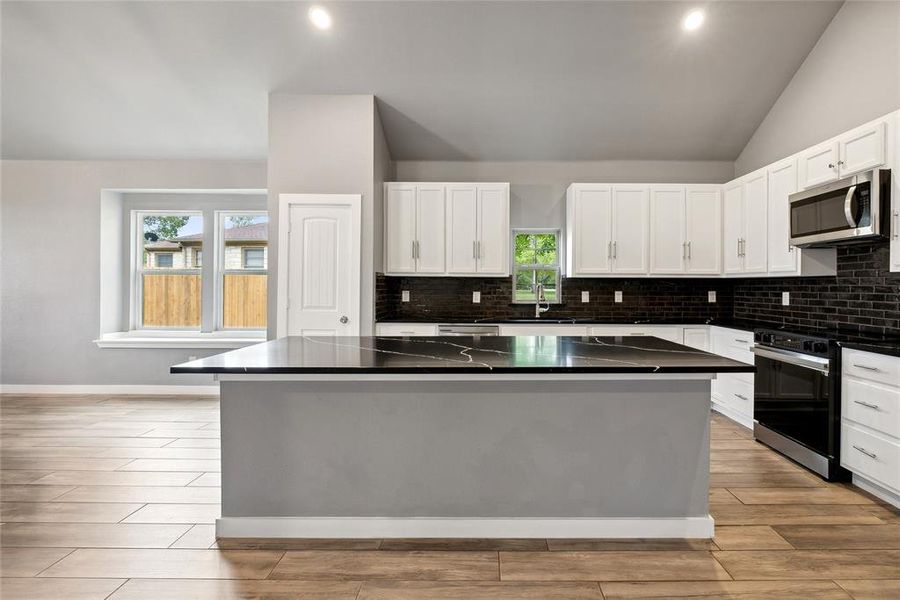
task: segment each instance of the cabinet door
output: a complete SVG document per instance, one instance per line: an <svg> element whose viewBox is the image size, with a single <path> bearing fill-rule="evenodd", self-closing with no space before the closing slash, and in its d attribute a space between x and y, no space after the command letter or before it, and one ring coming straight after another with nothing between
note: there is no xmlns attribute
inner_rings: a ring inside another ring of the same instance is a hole
<svg viewBox="0 0 900 600"><path fill-rule="evenodd" d="M483 274L509 275L509 249L510 245L508 187L504 186L483 186L479 185L477 190L478 194L477 207L477 244L476 248L477 262L477 272Z"/></svg>
<svg viewBox="0 0 900 600"><path fill-rule="evenodd" d="M385 240L385 273L415 273L414 244L416 237L416 190L414 185L399 184L401 185L388 185L385 203L385 221L386 225Z"/></svg>
<svg viewBox="0 0 900 600"><path fill-rule="evenodd" d="M790 230L789 195L797 191L797 166L796 159L789 159L769 168L768 173L769 186L768 195L768 272L774 273L797 274L799 262L798 258L800 250L790 245Z"/></svg>
<svg viewBox="0 0 900 600"><path fill-rule="evenodd" d="M838 179L838 171L837 164L839 160L838 143L830 142L805 151L800 157L800 187L809 188Z"/></svg>
<svg viewBox="0 0 900 600"><path fill-rule="evenodd" d="M477 194L475 185L448 185L446 189L447 215L447 272L454 274L470 274L476 272L477 210Z"/></svg>
<svg viewBox="0 0 900 600"><path fill-rule="evenodd" d="M687 186L686 191L686 210L687 272L693 274L717 275L722 272L722 248L721 244L722 232L722 207L720 186Z"/></svg>
<svg viewBox="0 0 900 600"><path fill-rule="evenodd" d="M611 229L612 191L610 186L592 186L575 189L573 196L573 234L572 247L574 271L570 276L586 276L609 273L611 260Z"/></svg>
<svg viewBox="0 0 900 600"><path fill-rule="evenodd" d="M685 269L685 261L687 253L685 235L685 186L652 186L650 192L650 213L651 217L650 240L650 270L651 274L683 273Z"/></svg>
<svg viewBox="0 0 900 600"><path fill-rule="evenodd" d="M767 269L767 245L768 181L766 169L761 169L744 178L743 182L744 224L745 239L744 246L744 273L765 273Z"/></svg>
<svg viewBox="0 0 900 600"><path fill-rule="evenodd" d="M879 167L885 163L885 123L881 122L874 125L860 128L849 133L839 139L839 167L840 177L845 177L864 170Z"/></svg>
<svg viewBox="0 0 900 600"><path fill-rule="evenodd" d="M649 188L645 186L613 186L612 222L612 256L613 254L612 271L616 273L643 274L647 273L649 265Z"/></svg>
<svg viewBox="0 0 900 600"><path fill-rule="evenodd" d="M444 188L442 184L417 185L417 222L416 269L417 273L431 273L440 274L445 272L445 237L446 233Z"/></svg>
<svg viewBox="0 0 900 600"><path fill-rule="evenodd" d="M724 273L739 273L743 271L742 247L743 229L743 188L739 180L725 185L723 196L723 227Z"/></svg>
<svg viewBox="0 0 900 600"><path fill-rule="evenodd" d="M709 331L707 327L699 328L695 328L685 327L683 331L683 341L684 345L700 350L709 351L710 349Z"/></svg>

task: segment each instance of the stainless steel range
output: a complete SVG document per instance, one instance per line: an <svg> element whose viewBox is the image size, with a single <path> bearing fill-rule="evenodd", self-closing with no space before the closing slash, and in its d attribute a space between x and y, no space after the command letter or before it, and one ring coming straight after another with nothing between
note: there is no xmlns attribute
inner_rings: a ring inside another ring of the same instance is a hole
<svg viewBox="0 0 900 600"><path fill-rule="evenodd" d="M756 364L754 408L754 435L757 440L794 460L828 480L843 480L849 474L839 466L840 431L839 364L839 347L832 339L777 330L757 330L755 334L755 346Z"/></svg>

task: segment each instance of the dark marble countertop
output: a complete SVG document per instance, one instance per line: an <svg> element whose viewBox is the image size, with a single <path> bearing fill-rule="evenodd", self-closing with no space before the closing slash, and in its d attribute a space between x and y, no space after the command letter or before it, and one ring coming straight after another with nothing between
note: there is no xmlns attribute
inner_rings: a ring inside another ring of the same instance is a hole
<svg viewBox="0 0 900 600"><path fill-rule="evenodd" d="M212 374L345 374L536 373L696 373L755 372L753 366L656 338L639 336L621 337L576 336L570 337L514 336L402 337L312 337L292 336L173 366L171 373Z"/></svg>
<svg viewBox="0 0 900 600"><path fill-rule="evenodd" d="M377 323L422 323L447 324L526 325L642 325L650 326L659 325L711 325L751 331L757 328L773 328L778 326L771 323L758 322L735 319L683 319L679 320L663 319L643 319L561 318L546 316L539 319L519 318L501 319L489 318L469 319L457 317L449 317L443 318L430 316L419 318L391 318L379 319Z"/></svg>

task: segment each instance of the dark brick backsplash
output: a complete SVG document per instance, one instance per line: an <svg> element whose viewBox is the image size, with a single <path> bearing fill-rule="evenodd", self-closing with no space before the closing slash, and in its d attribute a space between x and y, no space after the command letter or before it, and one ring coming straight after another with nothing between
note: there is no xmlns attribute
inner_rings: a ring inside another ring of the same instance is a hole
<svg viewBox="0 0 900 600"><path fill-rule="evenodd" d="M900 273L889 273L889 243L872 245L850 246L837 249L837 275L830 277L804 278L782 278L738 280L734 284L734 317L740 319L761 319L791 327L832 329L837 328L877 334L900 335ZM790 292L790 306L781 306L781 292Z"/></svg>
<svg viewBox="0 0 900 600"><path fill-rule="evenodd" d="M744 319L807 328L838 328L880 334L900 335L900 273L890 274L888 264L888 243L838 248L837 276L810 278L707 279L570 278L562 280L563 303L552 307L546 318L584 318L618 321L654 320L695 322L707 319ZM533 317L533 305L512 305L512 278L387 277L378 273L376 284L376 319L506 319ZM781 306L781 294L784 290L791 293L790 306ZM706 293L711 290L717 291L717 303L708 303ZM580 303L580 291L590 291L590 303ZM401 303L401 290L410 290L410 303ZM623 303L613 303L615 290L623 290ZM472 304L472 291L481 291L481 304Z"/></svg>

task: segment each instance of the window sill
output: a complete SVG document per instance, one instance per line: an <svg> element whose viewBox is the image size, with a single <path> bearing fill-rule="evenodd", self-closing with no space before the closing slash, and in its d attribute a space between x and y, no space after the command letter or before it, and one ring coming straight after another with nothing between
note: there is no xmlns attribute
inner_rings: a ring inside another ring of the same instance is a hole
<svg viewBox="0 0 900 600"><path fill-rule="evenodd" d="M196 333L192 332L187 334L173 333L157 334L145 332L118 332L103 335L93 342L100 348L107 349L125 348L188 349L236 349L267 341L265 335L238 335L219 332L215 333Z"/></svg>

